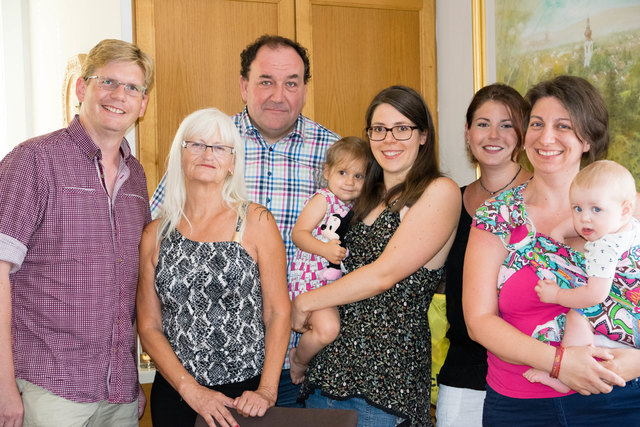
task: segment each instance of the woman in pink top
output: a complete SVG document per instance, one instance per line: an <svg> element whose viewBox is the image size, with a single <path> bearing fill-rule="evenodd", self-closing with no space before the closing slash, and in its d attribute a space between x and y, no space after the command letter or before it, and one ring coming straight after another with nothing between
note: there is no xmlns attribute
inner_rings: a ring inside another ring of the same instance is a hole
<svg viewBox="0 0 640 427"><path fill-rule="evenodd" d="M557 241L552 238L553 230L570 217L569 184L580 168L581 159L590 162L605 155L608 147L608 114L603 99L594 87L581 77L561 76L534 86L526 96L532 107L525 139L525 151L535 170L532 180L488 200L477 210L471 230L465 259L463 301L465 317L471 337L488 349L487 394L484 407L483 424L492 426L511 425L578 426L636 423L640 398L640 351L633 349L607 349L596 347L573 347L565 349L559 345L560 337L544 334L544 323L559 320L568 309L558 305L541 303L534 289L539 279L551 277L580 284L585 281L583 249L584 241L580 238ZM549 372L578 393L563 394L539 383L531 383L521 375L531 366ZM595 357L606 360L599 364Z"/></svg>

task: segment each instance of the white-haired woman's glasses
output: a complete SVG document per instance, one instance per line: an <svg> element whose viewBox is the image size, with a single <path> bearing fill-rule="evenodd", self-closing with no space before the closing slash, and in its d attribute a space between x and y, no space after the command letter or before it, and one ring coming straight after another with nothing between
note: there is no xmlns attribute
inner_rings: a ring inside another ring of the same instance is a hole
<svg viewBox="0 0 640 427"><path fill-rule="evenodd" d="M182 147L186 148L190 153L196 156L200 156L204 154L208 147L216 158L224 159L232 156L235 152L235 148L230 146L222 145L208 145L200 142L194 141L182 141Z"/></svg>

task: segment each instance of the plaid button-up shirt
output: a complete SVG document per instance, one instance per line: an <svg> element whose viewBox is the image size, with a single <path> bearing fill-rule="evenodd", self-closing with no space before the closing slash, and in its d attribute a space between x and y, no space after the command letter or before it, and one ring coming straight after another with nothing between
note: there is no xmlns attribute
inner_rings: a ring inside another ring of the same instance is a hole
<svg viewBox="0 0 640 427"><path fill-rule="evenodd" d="M93 402L105 400L115 403L129 403L137 398L137 365L135 359L135 332L133 327L138 269L138 248L143 228L150 220L146 180L141 164L132 156L126 139L121 143L121 161L111 198L106 191L101 173L101 151L85 131L76 117L67 128L23 142L0 162L0 259L12 263L11 280L13 354L16 376L38 385L64 398L78 402Z"/></svg>
<svg viewBox="0 0 640 427"><path fill-rule="evenodd" d="M292 131L282 139L272 144L266 141L251 122L245 106L243 111L232 117L245 143L245 181L249 198L253 201L263 205L271 211L280 230L286 249L288 268L293 259L296 247L291 240L291 231L307 199L323 186L323 169L327 150L340 136L300 114ZM164 176L151 198L151 211L154 218L159 215L165 191ZM297 345L296 333L289 347ZM285 370L290 362L285 358Z"/></svg>

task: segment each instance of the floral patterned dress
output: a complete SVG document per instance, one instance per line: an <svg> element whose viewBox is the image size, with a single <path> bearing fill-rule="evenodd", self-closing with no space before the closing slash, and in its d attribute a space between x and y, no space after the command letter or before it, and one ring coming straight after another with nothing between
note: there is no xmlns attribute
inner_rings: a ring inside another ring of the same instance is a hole
<svg viewBox="0 0 640 427"><path fill-rule="evenodd" d="M291 265L288 278L290 299L292 300L300 294L327 285L327 280L317 276L318 272L329 266L329 261L318 255L302 251L301 249L296 248L295 256ZM322 225L325 225L332 214L338 214L344 218L351 209L352 204L341 201L336 195L327 188L318 190L315 194L308 199L305 205L317 194L321 195L325 198L326 204L326 211L324 217L312 232L312 236L324 242L329 241L322 236Z"/></svg>
<svg viewBox="0 0 640 427"><path fill-rule="evenodd" d="M430 332L428 324L427 313L433 294L442 278L443 268L431 271L423 267L386 291L366 300L339 307L341 322L341 329L339 337L315 357L310 364L305 383L305 393L318 388L333 399L342 400L354 397L364 398L370 404L405 419L402 425L431 426L430 409L430 377L431 361ZM370 227L360 221L351 227L345 239L351 255L343 262L349 272L375 261L381 254L400 223L400 214L387 208L379 216Z"/></svg>
<svg viewBox="0 0 640 427"><path fill-rule="evenodd" d="M542 303L533 289L540 278L553 279L564 289L585 285L587 278L584 271L585 259L581 253L536 231L534 225L528 216L523 198L526 183L488 200L477 210L472 226L496 234L509 252L500 269L497 286L500 316L524 333L545 342L556 343L561 341L564 328L564 317L568 309L559 305ZM640 279L640 247L634 247L619 260L616 277L610 295L603 303L581 310L598 332L614 340L625 342L633 339L633 322L638 323L632 311L626 309L616 300L620 300L620 287L629 287L630 278ZM489 368L487 379L490 386L503 395L519 398L552 397L558 394L547 387L530 383L520 375L528 367L508 364L489 352L488 358Z"/></svg>

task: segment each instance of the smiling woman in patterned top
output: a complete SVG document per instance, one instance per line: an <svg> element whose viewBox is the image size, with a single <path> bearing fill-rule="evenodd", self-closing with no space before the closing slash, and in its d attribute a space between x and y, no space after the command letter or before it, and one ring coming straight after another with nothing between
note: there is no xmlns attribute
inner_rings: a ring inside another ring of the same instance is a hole
<svg viewBox="0 0 640 427"><path fill-rule="evenodd" d="M285 249L273 216L264 206L247 201L243 178L244 154L242 141L233 121L220 111L211 108L191 113L179 127L169 155L165 200L160 217L145 228L140 249L140 276L137 296L139 333L145 350L153 359L158 370L152 389L151 408L154 426L193 425L198 413L211 425L236 426L236 422L226 407L234 407L242 416L262 416L276 401L278 384L289 337L289 302L287 290Z"/></svg>
<svg viewBox="0 0 640 427"><path fill-rule="evenodd" d="M391 86L377 94L367 110L366 119L370 147L375 160L367 173L361 195L354 207L354 221L344 240L351 254L343 261L348 274L329 285L299 295L293 302L292 316L294 329L304 332L309 314L316 310L339 305L341 324L339 337L311 360L306 376L305 387L312 392L306 406L356 409L359 413L358 426L383 427L401 425L430 426L430 332L427 319L428 305L442 277L445 259L453 241L461 205L460 194L456 183L440 174L435 153L435 133L431 117L423 98L414 90L404 86Z"/></svg>

